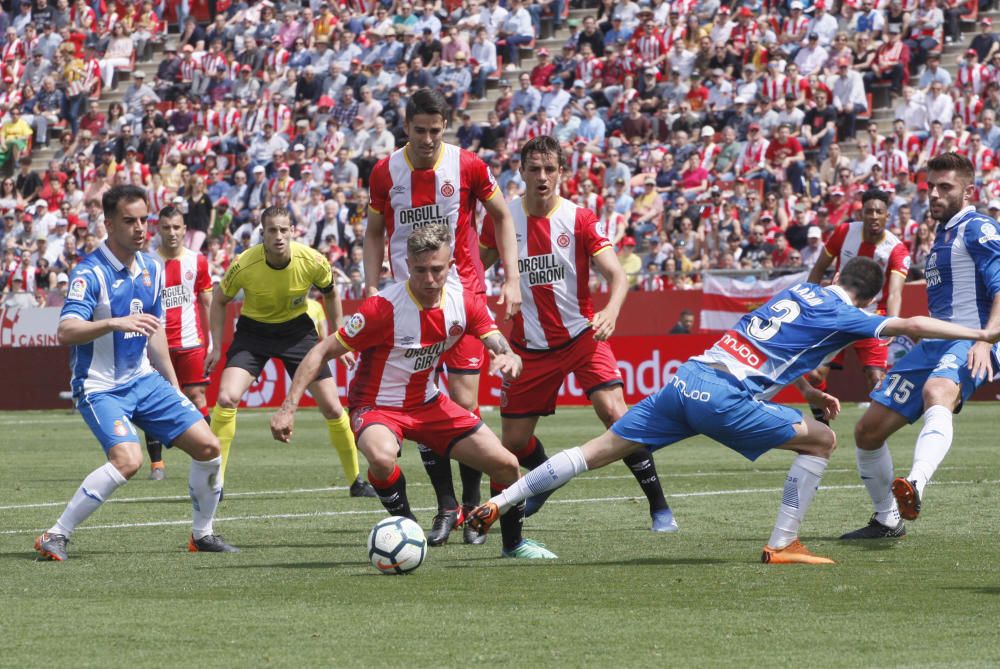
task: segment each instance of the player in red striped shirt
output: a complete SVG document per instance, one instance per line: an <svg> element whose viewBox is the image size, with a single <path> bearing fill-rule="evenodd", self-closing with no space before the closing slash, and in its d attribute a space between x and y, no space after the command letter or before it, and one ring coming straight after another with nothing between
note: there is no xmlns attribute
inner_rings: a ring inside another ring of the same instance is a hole
<svg viewBox="0 0 1000 669"><path fill-rule="evenodd" d="M560 196L560 185L565 169L565 157L559 142L549 135L531 140L523 146L521 174L526 184L525 196L512 202L523 301L521 310L514 318L511 340L524 361L524 373L515 381L505 381L501 396L502 442L527 469L534 469L547 459L543 446L534 433L539 417L554 414L559 389L569 374L574 374L603 423L608 427L627 411L622 389L623 383L617 362L607 339L613 334L617 317L628 291L628 281L609 240L598 232L598 220L595 213ZM677 526L667 505L649 450L643 447L625 459L649 500L654 531L677 531ZM595 313L589 287L591 262L610 286L610 300L604 309ZM496 244L486 224L481 240L484 265L491 265L497 261ZM530 499L526 515L534 514L544 501L544 497Z"/></svg>
<svg viewBox="0 0 1000 669"><path fill-rule="evenodd" d="M407 104L404 123L410 143L375 164L369 180L370 202L364 249L365 286L369 295L376 295L387 242L392 276L397 281L405 281L409 275L406 253L407 240L414 230L435 223L445 223L452 232L455 267L463 285L474 294L485 294L485 284L480 259L475 217L476 202L481 202L496 224L501 256L509 267L499 303L506 304L508 319L518 312L521 301L514 234L507 205L487 165L475 155L443 141L449 110L444 97L432 89L420 89L413 93ZM479 371L484 359L482 344L472 337L461 340L444 358L449 376L449 392L458 404L470 411L478 412ZM451 530L462 523L462 510L458 505L452 484L450 462L424 449L422 455L438 499L439 511L427 540L432 546L445 543ZM462 467L463 505L473 509L479 501L479 474ZM475 533L466 533L465 541L480 544L484 539Z"/></svg>
<svg viewBox="0 0 1000 669"><path fill-rule="evenodd" d="M871 188L863 194L862 221L851 221L838 226L824 245L824 251L819 256L809 275L808 282L819 284L829 266L835 262L836 272L852 257L869 257L877 262L885 274L885 281L882 289L867 309L880 315L899 316L901 306L903 286L911 264L911 258L906 245L887 229L889 193ZM874 338L857 341L852 345L863 368L870 391L884 378L888 361L888 342ZM809 375L809 382L823 390L831 367L842 368L843 351Z"/></svg>
<svg viewBox="0 0 1000 669"><path fill-rule="evenodd" d="M476 415L440 393L434 382L434 373L441 355L468 334L482 340L491 357L490 371L512 378L521 374L521 361L501 335L483 298L464 286L452 270L452 238L448 223L431 223L408 234L406 245L408 277L367 300L336 334L313 347L300 364L282 407L271 419L272 435L281 442L291 440L295 408L308 384L327 361L356 350L362 354L350 389L351 423L357 443L369 463L368 478L389 514L414 518L406 493L405 478L396 461L404 438L419 442L442 458L451 457L491 476L491 490L500 491L520 478L516 459ZM542 546L521 536L524 508L523 503L502 516L503 556L534 559L557 557Z"/></svg>
<svg viewBox="0 0 1000 669"><path fill-rule="evenodd" d="M171 361L181 390L208 421L208 411L205 392L209 380L205 372L205 362L208 344L206 329L211 301L212 284L206 256L183 247L186 230L182 213L172 206L166 206L159 213L159 245L157 252L164 267L165 284L162 295L165 318L165 328ZM151 464L150 480L161 480L165 478L165 468L162 458L162 444L154 439L147 438L147 448Z"/></svg>

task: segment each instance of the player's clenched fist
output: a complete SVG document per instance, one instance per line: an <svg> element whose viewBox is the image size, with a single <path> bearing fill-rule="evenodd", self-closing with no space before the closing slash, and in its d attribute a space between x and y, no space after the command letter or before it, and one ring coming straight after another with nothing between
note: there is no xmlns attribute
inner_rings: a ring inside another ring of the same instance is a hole
<svg viewBox="0 0 1000 669"><path fill-rule="evenodd" d="M270 428L274 439L285 443L289 443L292 436L294 424L294 413L281 409L272 416L270 423Z"/></svg>

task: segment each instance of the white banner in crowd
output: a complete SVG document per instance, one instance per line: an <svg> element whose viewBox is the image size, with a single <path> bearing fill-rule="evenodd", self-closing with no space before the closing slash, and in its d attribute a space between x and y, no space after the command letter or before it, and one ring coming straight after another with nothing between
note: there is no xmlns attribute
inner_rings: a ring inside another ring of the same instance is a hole
<svg viewBox="0 0 1000 669"><path fill-rule="evenodd" d="M776 294L807 279L808 272L805 271L768 280L748 280L744 278L723 277L710 274L705 274L703 288L704 294L700 322L700 327L704 330L725 330L734 326L742 316L765 303Z"/></svg>
<svg viewBox="0 0 1000 669"><path fill-rule="evenodd" d="M0 307L0 347L5 348L32 347L52 347L59 346L57 331L61 309L57 307L37 308L8 308Z"/></svg>

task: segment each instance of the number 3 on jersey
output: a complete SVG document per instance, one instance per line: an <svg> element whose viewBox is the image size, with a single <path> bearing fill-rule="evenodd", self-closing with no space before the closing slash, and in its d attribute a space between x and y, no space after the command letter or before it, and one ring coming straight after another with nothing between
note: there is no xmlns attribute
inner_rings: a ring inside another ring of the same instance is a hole
<svg viewBox="0 0 1000 669"><path fill-rule="evenodd" d="M899 404L905 404L908 400L913 389L914 385L911 381L903 379L900 374L892 374L886 379L885 388L882 392L887 397L891 397L893 401Z"/></svg>
<svg viewBox="0 0 1000 669"><path fill-rule="evenodd" d="M747 328L748 335L759 341L768 341L778 334L781 325L795 320L802 311L796 301L784 299L777 302L769 308L777 314L766 320L756 316L752 318Z"/></svg>

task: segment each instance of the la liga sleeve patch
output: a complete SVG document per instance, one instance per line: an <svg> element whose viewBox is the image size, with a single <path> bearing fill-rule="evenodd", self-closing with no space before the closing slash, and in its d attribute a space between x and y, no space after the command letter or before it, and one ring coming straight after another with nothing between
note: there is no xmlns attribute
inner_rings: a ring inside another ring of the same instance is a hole
<svg viewBox="0 0 1000 669"><path fill-rule="evenodd" d="M353 338L357 336L362 331L365 326L365 317L360 313L356 313L348 319L344 326L344 332L348 337Z"/></svg>
<svg viewBox="0 0 1000 669"><path fill-rule="evenodd" d="M81 277L78 277L73 280L71 284L67 295L67 299L72 300L83 300L86 294L87 287L87 283L85 279Z"/></svg>

